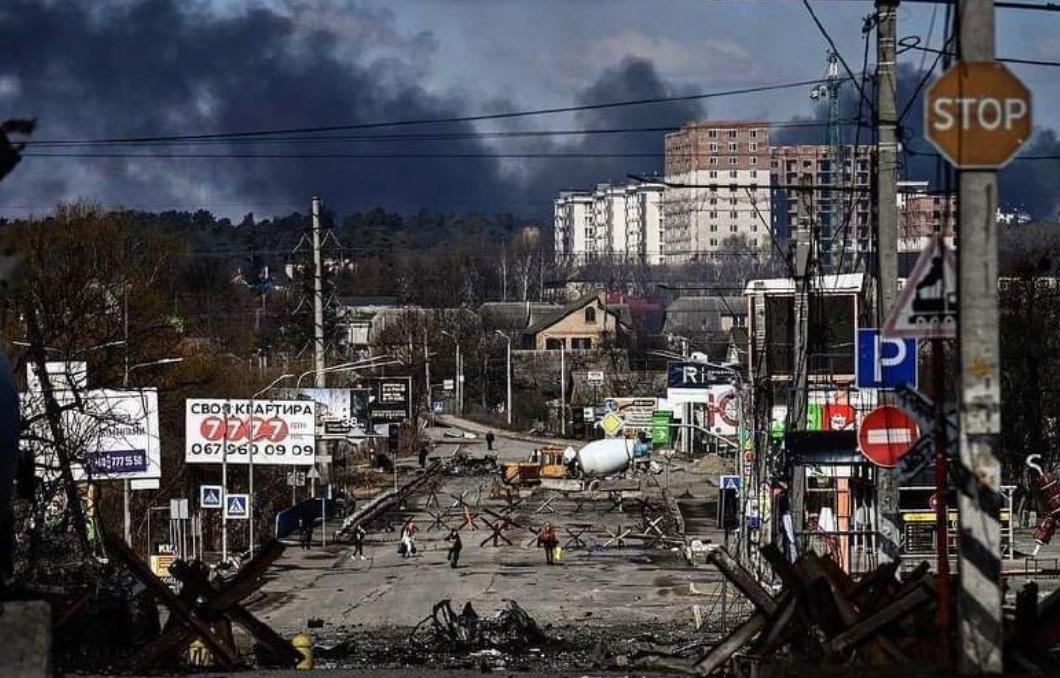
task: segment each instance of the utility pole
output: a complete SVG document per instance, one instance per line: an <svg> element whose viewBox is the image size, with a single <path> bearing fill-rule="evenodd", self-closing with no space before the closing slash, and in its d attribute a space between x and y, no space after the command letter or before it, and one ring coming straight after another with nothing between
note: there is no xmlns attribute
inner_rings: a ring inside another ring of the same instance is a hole
<svg viewBox="0 0 1060 678"><path fill-rule="evenodd" d="M1003 672L1002 646L1003 642L1000 546L999 495L1001 470L997 453L1000 442L1000 392L997 284L998 272L995 212L997 204L997 169L960 170L959 175L958 263L960 384L959 423L960 464L958 502L960 521L959 599L958 603L961 646L959 668L962 675ZM961 62L995 62L995 13L993 0L964 0L958 4L958 54Z"/></svg>
<svg viewBox="0 0 1060 678"><path fill-rule="evenodd" d="M426 405L426 415L427 421L433 424L434 417L432 391L430 367L430 354L428 349L427 332L425 327L423 341L425 381Z"/></svg>
<svg viewBox="0 0 1060 678"><path fill-rule="evenodd" d="M794 257L795 273L794 283L795 293L793 305L794 331L793 390L789 415L791 430L801 431L806 429L806 420L808 371L807 348L809 329L808 288L810 284L809 267L813 249L810 225L811 203L813 196L813 178L811 174L802 174L797 199L797 216ZM806 477L804 465L792 462L792 479L789 498L792 523L796 544L804 527Z"/></svg>
<svg viewBox="0 0 1060 678"><path fill-rule="evenodd" d="M896 94L896 45L898 0L877 0L877 116L878 138L876 178L877 252L877 283L879 290L878 326L882 326L895 304L897 293L897 173L898 156ZM899 557L899 519L898 510L899 484L896 469L877 468L877 503L879 539L877 549L877 557L880 564L895 562Z"/></svg>
<svg viewBox="0 0 1060 678"><path fill-rule="evenodd" d="M318 196L313 196L311 205L312 223L311 236L312 242L314 273L314 293L313 302L314 324L314 351L315 387L320 388L325 387L324 364L324 325L321 238L320 233L320 219L321 201Z"/></svg>
<svg viewBox="0 0 1060 678"><path fill-rule="evenodd" d="M560 387L561 393L560 421L562 437L566 435L566 426L565 428L566 419L565 415L566 409L566 369L565 364L566 342L566 338L562 338L561 343Z"/></svg>

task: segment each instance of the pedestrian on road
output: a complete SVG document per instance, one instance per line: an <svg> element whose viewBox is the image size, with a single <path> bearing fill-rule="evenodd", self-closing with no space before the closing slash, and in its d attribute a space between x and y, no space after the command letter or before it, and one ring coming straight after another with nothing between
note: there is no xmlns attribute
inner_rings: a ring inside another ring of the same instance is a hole
<svg viewBox="0 0 1060 678"><path fill-rule="evenodd" d="M401 537L401 541L404 547L403 557L407 558L412 557L415 553L415 536L419 529L412 518L409 518L402 530Z"/></svg>
<svg viewBox="0 0 1060 678"><path fill-rule="evenodd" d="M450 542L449 550L447 555L447 559L453 569L457 568L460 555L462 548L462 541L458 530L452 529L446 539L446 541Z"/></svg>
<svg viewBox="0 0 1060 678"><path fill-rule="evenodd" d="M492 431L486 433L485 439L487 444L487 449L492 452L493 446L495 439L495 437Z"/></svg>
<svg viewBox="0 0 1060 678"><path fill-rule="evenodd" d="M558 544L558 539L554 528L551 523L546 523L539 534L538 541L538 545L543 547L545 552L546 565L554 565L554 552Z"/></svg>
<svg viewBox="0 0 1060 678"><path fill-rule="evenodd" d="M362 561L366 559L364 555L363 547L366 536L366 532L360 523L357 523L354 528L352 535L352 541L354 548L352 556L353 560L359 557Z"/></svg>
<svg viewBox="0 0 1060 678"><path fill-rule="evenodd" d="M429 452L428 444L424 443L421 447L418 454L419 465L421 468L425 468Z"/></svg>
<svg viewBox="0 0 1060 678"><path fill-rule="evenodd" d="M303 551L307 551L311 549L314 525L313 524L313 519L307 516L303 516L300 520L299 529L300 527L301 546Z"/></svg>

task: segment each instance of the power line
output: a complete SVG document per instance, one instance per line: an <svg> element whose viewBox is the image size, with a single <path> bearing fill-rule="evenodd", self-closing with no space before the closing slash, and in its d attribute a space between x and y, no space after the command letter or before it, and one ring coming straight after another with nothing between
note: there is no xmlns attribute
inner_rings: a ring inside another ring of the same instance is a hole
<svg viewBox="0 0 1060 678"><path fill-rule="evenodd" d="M1060 67L1060 62L1048 60L1043 60L1008 57L997 57L994 61L1005 63L1050 67ZM923 47L916 43L906 44L906 39L900 42L904 50L915 50L927 53L932 53L940 56L958 56L955 52L948 51L927 47Z"/></svg>
<svg viewBox="0 0 1060 678"><path fill-rule="evenodd" d="M803 0L803 4L806 9L819 30L842 65L847 74L849 80L853 82L858 91L860 97L867 105L870 112L870 117L875 117L875 110L872 103L864 90L863 83L859 81L837 47L833 39L823 24L819 19L809 1L810 0Z"/></svg>
<svg viewBox="0 0 1060 678"><path fill-rule="evenodd" d="M821 83L820 79L800 81L734 89L715 92L678 96L646 98L614 102L534 109L487 114L355 123L246 131L190 134L176 134L72 140L44 140L54 143L58 141L85 141L113 143L184 140L226 139L367 129L432 124L444 124L509 119L525 117L665 103L702 100L804 87Z"/></svg>
<svg viewBox="0 0 1060 678"><path fill-rule="evenodd" d="M68 140L46 141L25 141L26 146L48 147L115 146L189 146L227 144L272 144L332 142L396 142L466 140L610 135L649 133L667 133L681 130L679 126L541 130L481 131L442 133L347 135L288 136L256 138L191 139L151 141L78 141ZM758 121L763 127L776 128L812 128L826 126L826 122L810 120L788 120L784 121ZM842 124L851 124L855 121L843 121Z"/></svg>

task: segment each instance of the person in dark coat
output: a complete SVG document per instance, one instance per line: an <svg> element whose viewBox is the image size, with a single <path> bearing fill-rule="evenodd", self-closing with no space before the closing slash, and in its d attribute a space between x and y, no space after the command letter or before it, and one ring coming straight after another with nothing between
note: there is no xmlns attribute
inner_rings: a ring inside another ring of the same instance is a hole
<svg viewBox="0 0 1060 678"><path fill-rule="evenodd" d="M429 452L428 444L424 444L420 449L418 455L419 464L421 468L425 468Z"/></svg>
<svg viewBox="0 0 1060 678"><path fill-rule="evenodd" d="M299 528L301 540L301 546L303 551L307 551L311 549L313 536L314 524L313 519L307 516L303 516L300 520L299 524Z"/></svg>
<svg viewBox="0 0 1060 678"><path fill-rule="evenodd" d="M447 559L453 569L457 568L460 555L462 548L462 541L458 530L453 529L446 538L450 543Z"/></svg>
<svg viewBox="0 0 1060 678"><path fill-rule="evenodd" d="M363 547L366 536L366 532L363 526L359 523L355 525L352 535L352 540L353 548L352 559L357 559L358 557L362 560L366 559L364 555Z"/></svg>
<svg viewBox="0 0 1060 678"><path fill-rule="evenodd" d="M495 439L495 435L491 432L487 432L485 438L487 445L487 449L492 452Z"/></svg>

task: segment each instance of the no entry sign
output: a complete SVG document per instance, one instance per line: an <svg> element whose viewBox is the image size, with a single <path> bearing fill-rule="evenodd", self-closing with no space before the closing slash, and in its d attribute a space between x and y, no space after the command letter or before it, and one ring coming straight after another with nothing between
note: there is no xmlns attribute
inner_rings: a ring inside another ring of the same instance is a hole
<svg viewBox="0 0 1060 678"><path fill-rule="evenodd" d="M903 410L895 406L885 405L872 410L863 420L858 436L859 447L863 455L875 465L888 468L894 467L905 453L909 451L919 437L919 431L916 421Z"/></svg>
<svg viewBox="0 0 1060 678"><path fill-rule="evenodd" d="M925 135L955 167L968 169L979 168L985 169L1001 167L1010 160L1032 133L1031 95L1027 87L1003 65L995 62L958 62L929 88L924 109Z"/></svg>

